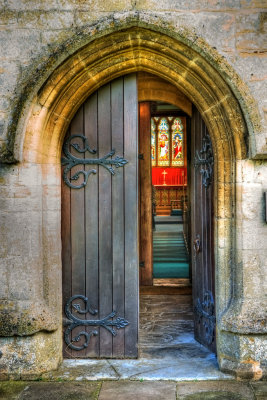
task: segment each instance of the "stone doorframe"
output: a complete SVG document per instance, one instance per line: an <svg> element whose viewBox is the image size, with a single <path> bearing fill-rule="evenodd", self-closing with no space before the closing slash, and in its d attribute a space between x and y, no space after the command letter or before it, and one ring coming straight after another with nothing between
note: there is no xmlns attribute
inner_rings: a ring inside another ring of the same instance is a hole
<svg viewBox="0 0 267 400"><path fill-rule="evenodd" d="M240 236L238 208L241 204L236 196L236 184L239 178L238 166L240 161L248 157L247 138L253 150L254 134L248 135L248 127L253 134L253 121L246 109L246 100L242 96L247 90L238 77L224 61L213 57L218 54L204 43L202 50L170 28L168 34L160 32L158 27L150 25L132 26L126 29L114 29L111 22L109 29L103 32L93 27L90 42L70 56L54 70L33 99L27 112L22 112L14 144L14 159L20 160L20 168L33 175L39 190L42 217L38 220L39 228L40 262L36 264L32 288L32 297L26 302L18 299L17 306L8 303L10 323L6 325L6 331L0 334L9 338L0 343L4 357L10 366L10 351L19 353L19 370L13 365L6 374L28 376L56 368L62 359L61 343L62 331L61 290L60 199L61 172L60 165L61 149L65 133L72 118L85 99L101 86L122 75L138 71L149 72L169 82L188 97L198 108L209 130L215 157L214 170L214 207L216 291L217 339L218 360L221 369L238 375L255 377L259 363L253 357L253 348L249 349L249 361L243 350L247 343L247 338L262 332L261 316L251 309L251 304L246 299L242 285L235 282L242 282L242 253L239 247ZM34 360L22 361L25 352L35 355ZM254 318L246 318L251 312ZM23 337L13 338L15 334Z"/></svg>

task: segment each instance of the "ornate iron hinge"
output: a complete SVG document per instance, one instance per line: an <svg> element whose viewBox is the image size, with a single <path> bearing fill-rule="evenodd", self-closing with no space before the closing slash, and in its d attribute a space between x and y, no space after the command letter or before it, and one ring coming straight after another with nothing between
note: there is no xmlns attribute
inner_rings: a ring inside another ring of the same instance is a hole
<svg viewBox="0 0 267 400"><path fill-rule="evenodd" d="M213 171L214 158L213 157L212 144L209 136L206 134L202 139L202 148L200 152L196 151L194 166L197 167L200 165L204 167L200 169L200 172L202 176L202 182L204 186L204 187L208 188L212 181ZM200 155L204 155L203 159Z"/></svg>
<svg viewBox="0 0 267 400"><path fill-rule="evenodd" d="M201 304L199 297L196 302L196 306L194 308L195 313L198 315L198 322L203 324L205 328L205 339L207 343L207 344L211 344L213 341L215 337L215 327L216 323L215 310L215 306L213 296L211 292L212 291L206 291L204 295L204 300Z"/></svg>
<svg viewBox="0 0 267 400"><path fill-rule="evenodd" d="M111 327L115 327L118 329L126 327L129 323L126 319L119 317L113 320L112 318L116 316L116 311L113 311L103 319L91 320L81 319L72 314L71 307L75 309L78 314L84 314L89 313L92 315L96 315L98 312L98 310L91 308L89 303L88 298L82 295L75 295L68 300L65 306L65 313L68 319L64 321L64 325L68 326L64 333L64 339L66 343L70 348L74 350L79 351L88 347L90 340L91 336L95 336L99 333L96 329L89 332L82 331L71 340L70 337L71 331L75 328L79 326L97 326L102 327L109 331L113 336L116 336L116 331ZM80 304L72 304L73 301L78 299L84 300L85 307L82 311ZM78 342L81 340L81 336L84 336L85 342L80 346L76 346L71 342Z"/></svg>
<svg viewBox="0 0 267 400"><path fill-rule="evenodd" d="M63 145L63 151L66 157L67 158L62 157L61 162L63 166L66 165L63 172L63 179L66 184L71 188L75 189L79 189L83 187L87 184L88 178L91 173L96 174L96 169L91 169L87 171L82 169L78 171L73 175L69 174L72 168L78 165L99 165L105 168L113 175L116 173L112 166L114 165L117 168L122 167L129 162L121 156L117 156L113 159L108 157L112 157L115 153L115 149L112 150L102 158L96 158L92 159L86 158L79 158L74 155L70 153L70 146L74 148L78 153L84 153L87 151L92 154L96 154L98 152L96 150L89 147L88 141L86 137L82 135L73 135L66 139ZM84 179L82 183L78 185L71 184L71 181L78 180L80 175L83 175ZM75 138L80 138L83 142L84 148L81 148L78 143L70 143Z"/></svg>

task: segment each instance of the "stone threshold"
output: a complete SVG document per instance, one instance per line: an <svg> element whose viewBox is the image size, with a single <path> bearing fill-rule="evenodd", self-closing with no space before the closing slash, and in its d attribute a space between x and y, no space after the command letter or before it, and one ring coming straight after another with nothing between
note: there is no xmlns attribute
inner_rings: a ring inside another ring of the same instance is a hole
<svg viewBox="0 0 267 400"><path fill-rule="evenodd" d="M121 359L85 360L80 360L74 359L64 360L58 370L43 374L41 379L52 381L83 381L114 380L163 381L173 381L177 382L184 381L198 381L221 380L234 380L233 376L221 372L218 367L215 355L211 355L208 359L203 360L199 359L181 359L176 361L165 359L145 359L147 358L120 360Z"/></svg>

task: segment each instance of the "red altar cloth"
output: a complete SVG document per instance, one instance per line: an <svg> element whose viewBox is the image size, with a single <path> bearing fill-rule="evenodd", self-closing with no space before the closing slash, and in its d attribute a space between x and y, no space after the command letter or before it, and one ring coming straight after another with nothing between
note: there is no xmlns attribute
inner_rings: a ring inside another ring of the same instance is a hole
<svg viewBox="0 0 267 400"><path fill-rule="evenodd" d="M176 185L186 185L187 183L187 169L183 167L174 167L170 168L158 167L152 167L152 185L163 185L164 183L164 176L163 172L165 171L166 172L165 177L165 183L167 186Z"/></svg>

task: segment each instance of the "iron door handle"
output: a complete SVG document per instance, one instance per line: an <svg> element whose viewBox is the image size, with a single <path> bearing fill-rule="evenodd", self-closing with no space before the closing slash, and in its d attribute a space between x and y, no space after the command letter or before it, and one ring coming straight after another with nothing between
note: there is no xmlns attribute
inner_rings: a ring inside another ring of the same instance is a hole
<svg viewBox="0 0 267 400"><path fill-rule="evenodd" d="M200 236L198 235L197 234L196 238L193 243L194 249L197 255L198 254L199 254L201 250L200 245Z"/></svg>

